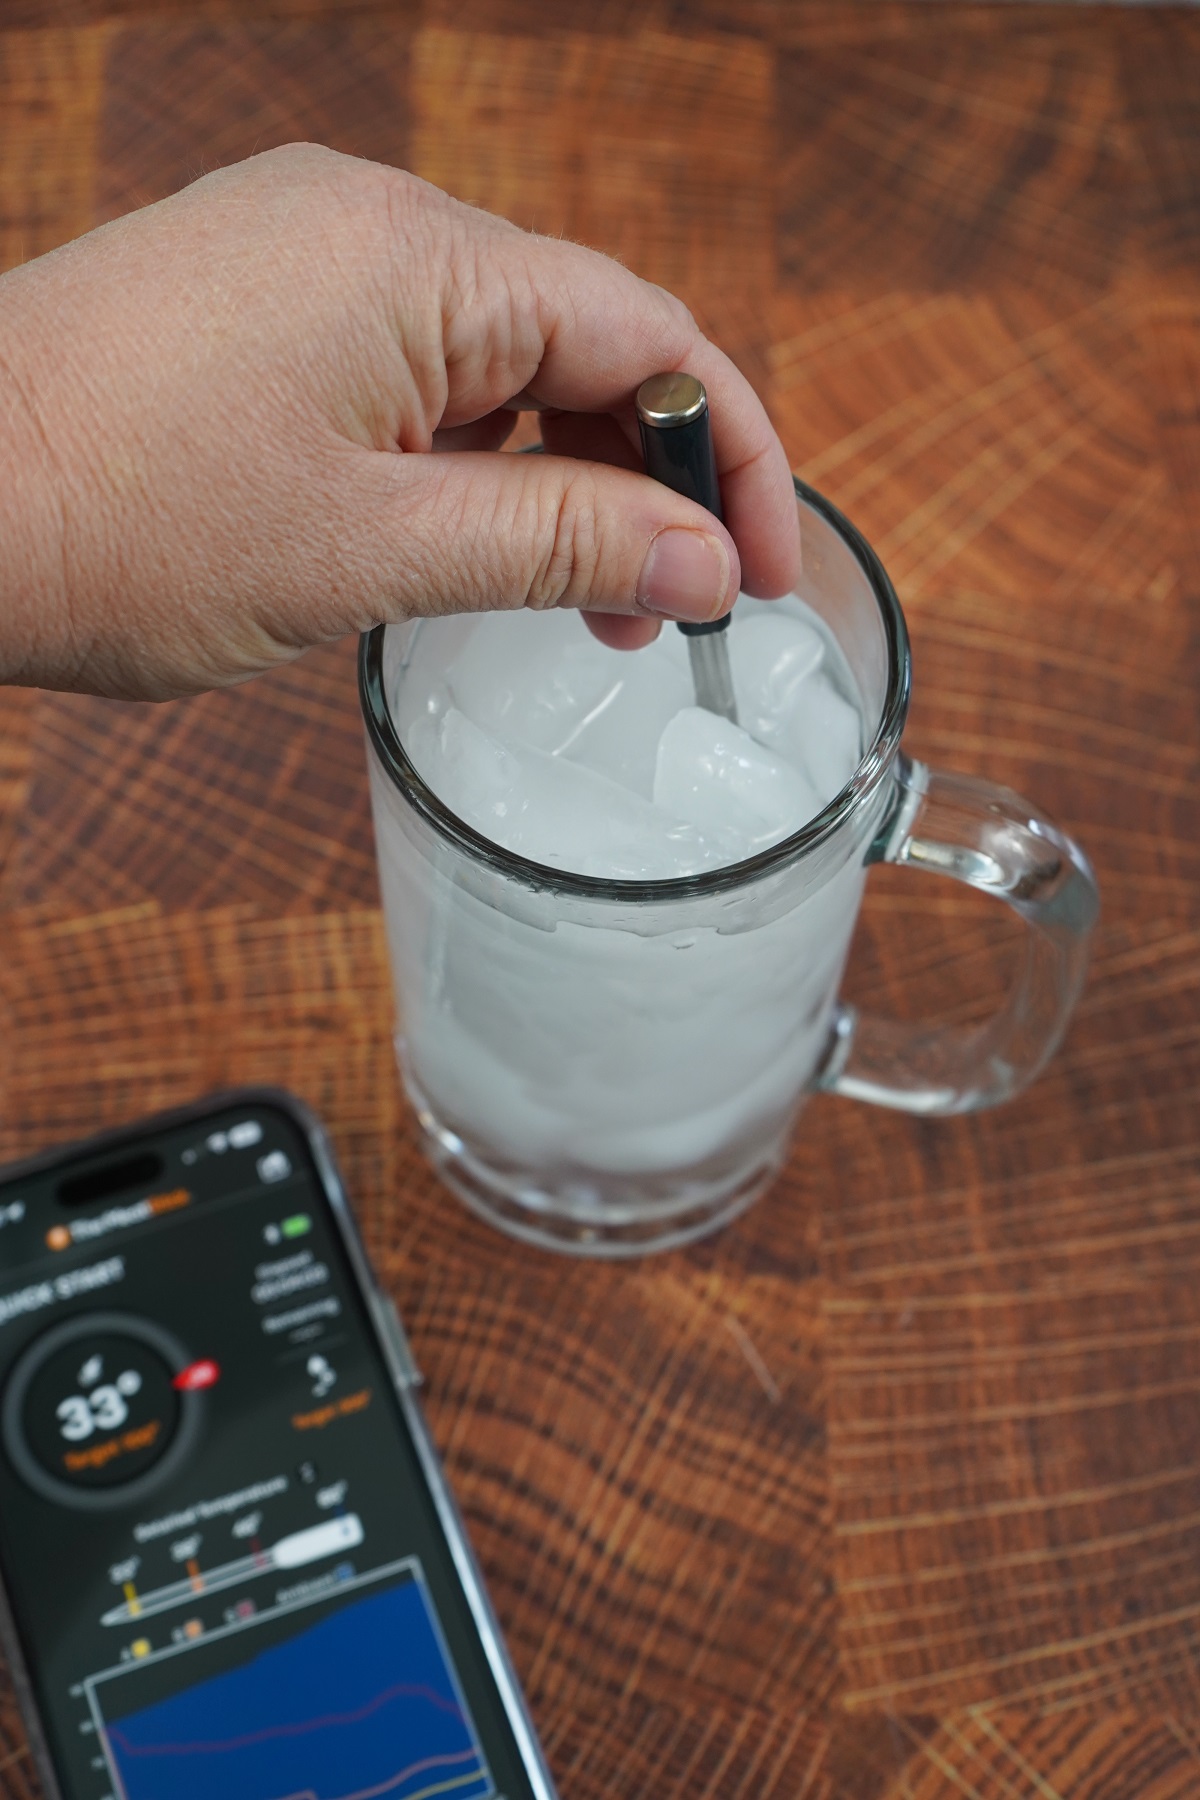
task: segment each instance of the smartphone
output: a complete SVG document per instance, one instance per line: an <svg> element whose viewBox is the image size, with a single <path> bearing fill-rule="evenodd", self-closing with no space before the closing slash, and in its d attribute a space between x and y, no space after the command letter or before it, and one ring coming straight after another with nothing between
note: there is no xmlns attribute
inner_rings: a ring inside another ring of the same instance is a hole
<svg viewBox="0 0 1200 1800"><path fill-rule="evenodd" d="M398 1316L371 1276L324 1131L299 1101L274 1090L242 1090L0 1171L0 1627L46 1790L63 1800L553 1800L553 1787L414 1392L418 1378Z"/></svg>

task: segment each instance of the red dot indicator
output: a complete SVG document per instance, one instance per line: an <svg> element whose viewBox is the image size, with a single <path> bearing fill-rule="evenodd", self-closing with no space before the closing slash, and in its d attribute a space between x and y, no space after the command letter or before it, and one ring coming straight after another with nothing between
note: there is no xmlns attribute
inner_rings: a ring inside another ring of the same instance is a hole
<svg viewBox="0 0 1200 1800"><path fill-rule="evenodd" d="M197 1391L211 1387L218 1381L220 1372L218 1364L209 1358L194 1362L183 1369L173 1379L173 1388L182 1391Z"/></svg>

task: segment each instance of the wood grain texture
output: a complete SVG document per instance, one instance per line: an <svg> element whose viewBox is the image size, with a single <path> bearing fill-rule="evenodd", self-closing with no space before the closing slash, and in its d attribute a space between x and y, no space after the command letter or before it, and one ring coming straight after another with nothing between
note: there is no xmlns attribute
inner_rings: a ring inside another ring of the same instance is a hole
<svg viewBox="0 0 1200 1800"><path fill-rule="evenodd" d="M1179 1800L1200 1792L1200 1033L1200 117L1200 18L1192 11L899 0L610 0L550 7L546 0L212 0L10 0L0 38L0 253L13 262L255 148L306 135L409 167L523 223L590 241L676 288L763 391L796 466L864 526L897 579L914 635L913 752L1024 789L1080 836L1097 863L1105 905L1091 981L1065 1047L1038 1086L1004 1112L935 1123L815 1101L777 1187L739 1225L692 1251L613 1270L518 1250L464 1214L426 1169L396 1077L349 645L234 692L157 710L48 695L0 695L0 1155L17 1153L239 1080L282 1081L328 1118L379 1270L404 1312L427 1375L429 1410L565 1797L573 1800ZM873 875L849 981L858 1000L909 1016L970 1017L1004 980L1015 937L979 898L891 870ZM0 1692L0 1795L37 1793L11 1696Z"/></svg>
<svg viewBox="0 0 1200 1800"><path fill-rule="evenodd" d="M1126 257L1137 214L1127 201L1143 170L1128 118L1112 39L1064 33L958 33L955 11L935 37L860 45L855 52L809 46L779 56L780 112L794 127L782 133L780 252L782 268L809 291L850 278L872 282L885 271L889 286L973 289L1013 275L1052 294L1094 291L1110 282Z"/></svg>
<svg viewBox="0 0 1200 1800"><path fill-rule="evenodd" d="M369 809L362 782L363 740L353 698L355 647L348 643L318 652L253 684L162 708L69 695L39 695L31 712L20 830L0 879L0 902L57 915L108 910L151 900L169 908L220 905L233 898L269 905L279 912L328 904L373 904L377 895Z"/></svg>
<svg viewBox="0 0 1200 1800"><path fill-rule="evenodd" d="M100 25L80 30L42 29L0 34L0 271L46 252L87 229L92 222L92 203L96 164L96 137L107 28Z"/></svg>
<svg viewBox="0 0 1200 1800"><path fill-rule="evenodd" d="M417 33L413 51L414 169L428 179L534 230L560 232L595 245L688 298L728 286L743 294L761 292L773 272L771 89L772 61L757 41L641 29L599 37L593 33L488 34L428 26Z"/></svg>
<svg viewBox="0 0 1200 1800"><path fill-rule="evenodd" d="M98 171L96 215L106 219L171 193L211 169L301 138L345 152L403 166L408 160L408 31L403 18L305 22L250 17L243 21L154 19L126 26L109 61L103 99L103 154Z"/></svg>

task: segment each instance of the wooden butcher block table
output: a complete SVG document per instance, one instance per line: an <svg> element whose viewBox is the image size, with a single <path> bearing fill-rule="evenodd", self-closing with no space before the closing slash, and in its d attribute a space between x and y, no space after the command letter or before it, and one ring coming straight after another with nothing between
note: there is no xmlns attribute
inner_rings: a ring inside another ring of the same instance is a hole
<svg viewBox="0 0 1200 1800"><path fill-rule="evenodd" d="M513 1245L468 1216L428 1172L398 1083L350 642L235 691L162 707L0 691L0 1152L9 1157L240 1081L284 1083L328 1120L378 1268L411 1326L432 1419L564 1800L935 1800L1155 1800L1200 1794L1200 850L1197 602L1200 598L1200 14L1177 9L784 0L429 0L409 7L338 0L146 10L83 0L5 0L0 31L0 255L9 266L251 151L303 137L404 166L515 221L598 245L681 294L764 394L796 469L849 513L879 549L908 611L916 657L911 752L1026 791L1094 857L1104 902L1091 978L1065 1046L1034 1090L1001 1112L928 1123L823 1097L810 1105L784 1178L744 1219L697 1248L616 1267L569 1260ZM972 894L888 870L872 875L850 992L908 1018L986 1006L1014 950L1006 920ZM3 1795L39 1791L11 1697L0 1715Z"/></svg>

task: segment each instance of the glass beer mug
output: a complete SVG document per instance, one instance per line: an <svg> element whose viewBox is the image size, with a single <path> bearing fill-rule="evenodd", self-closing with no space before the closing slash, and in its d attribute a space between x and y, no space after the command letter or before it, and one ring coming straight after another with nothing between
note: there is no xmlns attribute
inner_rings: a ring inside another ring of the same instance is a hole
<svg viewBox="0 0 1200 1800"><path fill-rule="evenodd" d="M712 1230L746 1208L772 1181L808 1094L819 1090L927 1116L997 1105L1031 1082L1057 1047L1082 984L1098 896L1084 853L1027 801L985 781L929 770L900 749L911 681L905 618L883 566L857 530L822 496L796 480L805 564L795 592L834 640L861 714L863 755L847 784L800 830L739 863L669 880L612 880L551 868L496 845L454 813L420 775L404 741L433 677L451 653L455 620L420 620L378 627L361 641L360 676L381 884L399 1019L398 1049L405 1082L443 1181L485 1218L527 1241L608 1257L679 1244ZM962 882L1000 900L1023 921L1024 958L1000 1010L976 1027L908 1025L849 1007L837 995L867 877L879 861ZM757 603L738 601L729 636Z"/></svg>

